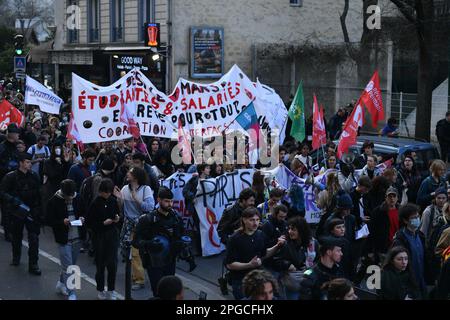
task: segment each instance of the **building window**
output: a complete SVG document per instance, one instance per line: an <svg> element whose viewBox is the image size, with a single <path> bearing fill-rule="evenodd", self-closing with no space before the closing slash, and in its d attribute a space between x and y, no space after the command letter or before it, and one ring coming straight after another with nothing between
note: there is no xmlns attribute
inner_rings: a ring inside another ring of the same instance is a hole
<svg viewBox="0 0 450 320"><path fill-rule="evenodd" d="M303 0L290 0L290 4L291 6L295 6L299 7L303 6Z"/></svg>
<svg viewBox="0 0 450 320"><path fill-rule="evenodd" d="M89 42L99 42L100 20L100 0L89 0L88 3L88 13L89 11L88 18L88 36Z"/></svg>
<svg viewBox="0 0 450 320"><path fill-rule="evenodd" d="M67 25L66 24L67 30L67 42L70 43L78 43L79 41L79 17L76 15L80 12L76 9L79 8L78 4L78 0L69 0L66 2L67 6L66 8L71 8L71 11L67 13L66 19Z"/></svg>
<svg viewBox="0 0 450 320"><path fill-rule="evenodd" d="M145 39L145 24L148 23L154 23L155 21L155 1L153 0L139 0L139 41L144 41Z"/></svg>
<svg viewBox="0 0 450 320"><path fill-rule="evenodd" d="M124 37L124 1L122 0L111 0L110 5L111 3L111 40L112 42L116 42L123 41Z"/></svg>

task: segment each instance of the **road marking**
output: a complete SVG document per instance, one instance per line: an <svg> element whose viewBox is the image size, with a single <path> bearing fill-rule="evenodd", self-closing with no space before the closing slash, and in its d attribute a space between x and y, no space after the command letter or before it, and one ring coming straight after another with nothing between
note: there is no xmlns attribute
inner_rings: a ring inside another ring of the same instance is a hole
<svg viewBox="0 0 450 320"><path fill-rule="evenodd" d="M60 260L59 259L44 251L40 249L39 248L39 253L40 255L61 266ZM96 286L96 281L84 273L82 272L80 276L83 279L94 286ZM29 248L28 242L24 240L22 240L22 245L27 248ZM117 296L119 300L125 300L124 296L120 295L122 294L117 293ZM0 233L4 234L4 232L3 228L0 228Z"/></svg>
<svg viewBox="0 0 450 320"><path fill-rule="evenodd" d="M226 300L226 298L216 293L209 288L199 283L184 276L180 275L180 273L176 273L176 274L182 281L184 285L184 287L186 287L198 295L199 295L201 290L207 293L207 296L209 300ZM193 275L191 275L191 277L196 277Z"/></svg>
<svg viewBox="0 0 450 320"><path fill-rule="evenodd" d="M184 287L192 291L199 296L201 290L207 293L209 299L214 300L226 300L226 298L216 293L207 287L197 282L186 277L177 272L176 275L183 281ZM52 255L43 250L39 249L39 254L44 257L48 259L58 265L61 266L60 260ZM96 280L81 272L81 278L96 287ZM117 296L119 300L125 300L124 296L118 293L117 292ZM22 245L28 248L28 242L22 239ZM3 228L0 228L0 233L4 234ZM183 272L185 271L179 270Z"/></svg>

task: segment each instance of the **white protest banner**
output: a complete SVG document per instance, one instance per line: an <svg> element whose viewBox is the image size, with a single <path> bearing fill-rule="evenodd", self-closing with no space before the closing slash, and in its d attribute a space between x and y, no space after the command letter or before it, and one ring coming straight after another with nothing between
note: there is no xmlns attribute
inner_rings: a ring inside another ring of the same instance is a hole
<svg viewBox="0 0 450 320"><path fill-rule="evenodd" d="M190 173L177 172L172 175L164 180L160 180L160 184L170 189L174 195L173 202L173 208L178 214L182 218L185 230L193 230L195 229L192 217L192 213L188 211L182 192L184 187L188 181L192 178L192 174Z"/></svg>
<svg viewBox="0 0 450 320"><path fill-rule="evenodd" d="M208 256L221 253L226 248L221 243L217 231L217 225L221 218L225 208L233 204L238 198L241 191L246 188L251 188L254 171L253 169L242 169L213 178L200 180L198 190L195 201L195 207L200 220L200 227L202 247L202 252L203 256Z"/></svg>
<svg viewBox="0 0 450 320"><path fill-rule="evenodd" d="M134 100L130 99L129 91L127 91L127 79L131 76L131 72L108 87L101 87L85 80L73 73L72 74L72 109L74 122L77 126L81 141L85 143L102 142L130 138L131 136L127 126L120 121L120 113L121 103L134 103Z"/></svg>
<svg viewBox="0 0 450 320"><path fill-rule="evenodd" d="M273 181L273 185L280 187L284 189L289 190L292 184L297 184L301 186L304 194L305 206L305 218L308 223L315 224L319 222L321 210L317 206L315 198L314 189L313 184L307 183L307 179L303 179L297 176L284 165L281 165L276 168L272 170L263 170L264 175L268 176ZM320 175L314 177L314 184L321 187L326 185L326 178L329 172L334 172L337 170L330 169Z"/></svg>
<svg viewBox="0 0 450 320"><path fill-rule="evenodd" d="M226 128L240 130L240 126L232 124L238 114L256 98L256 90L253 84L245 74L235 64L229 72L216 82L209 84L201 84L192 82L181 78L176 85L174 96L178 99L176 101L181 108L181 112L179 115L183 124L186 124L187 130L191 136L200 136L207 138L221 135Z"/></svg>
<svg viewBox="0 0 450 320"><path fill-rule="evenodd" d="M288 116L288 111L285 106L281 98L275 91L275 90L265 85L260 83L259 79L255 84L257 98L254 103L257 114L261 115L260 119L260 124L263 129L265 128L264 123L267 123L270 128L274 129L278 129L280 132L279 143L283 144L285 137L285 128L287 124Z"/></svg>
<svg viewBox="0 0 450 320"><path fill-rule="evenodd" d="M63 103L63 100L52 92L39 82L28 76L26 77L25 103L39 106L40 110L47 113L54 114L59 114L61 104Z"/></svg>
<svg viewBox="0 0 450 320"><path fill-rule="evenodd" d="M145 76L139 70L134 69L113 84L107 87L102 87L85 80L72 73L72 108L74 117L81 139L83 143L102 142L130 138L131 134L127 124L120 121L120 112L122 104L126 109L130 110L136 121L140 129L142 135L162 137L173 137L176 133L176 129L162 122L163 114L155 111L152 106L159 106L157 100L170 99L158 91ZM144 112L144 104L151 106ZM143 117L138 115L143 114Z"/></svg>
<svg viewBox="0 0 450 320"><path fill-rule="evenodd" d="M168 96L158 90L144 74L135 68L113 84L107 87L102 87L85 80L74 74L72 81L72 107L74 118L84 143L108 141L122 139L130 137L130 131L126 124L121 122L119 117L122 104L135 119L142 135L176 139L179 118L187 134L191 136L200 136L204 138L220 136L225 129L242 131L239 125L234 122L235 118L250 102L254 102L261 127L272 127L282 130L284 125L287 112L279 96L269 87L252 83L249 78L236 66L234 67L218 81L211 84L199 84L182 79L179 80L172 94ZM257 97L260 92L261 99Z"/></svg>

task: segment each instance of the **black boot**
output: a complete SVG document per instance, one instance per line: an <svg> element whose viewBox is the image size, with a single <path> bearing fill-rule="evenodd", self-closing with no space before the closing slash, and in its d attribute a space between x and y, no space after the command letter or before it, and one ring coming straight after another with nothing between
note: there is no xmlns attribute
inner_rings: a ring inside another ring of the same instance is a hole
<svg viewBox="0 0 450 320"><path fill-rule="evenodd" d="M11 242L11 237L9 232L5 231L4 236L5 241L10 242Z"/></svg>
<svg viewBox="0 0 450 320"><path fill-rule="evenodd" d="M42 272L41 271L39 268L40 267L36 264L32 265L30 265L29 268L29 273L35 275L40 276Z"/></svg>
<svg viewBox="0 0 450 320"><path fill-rule="evenodd" d="M13 257L12 262L9 264L12 266L19 266L20 264L20 258Z"/></svg>

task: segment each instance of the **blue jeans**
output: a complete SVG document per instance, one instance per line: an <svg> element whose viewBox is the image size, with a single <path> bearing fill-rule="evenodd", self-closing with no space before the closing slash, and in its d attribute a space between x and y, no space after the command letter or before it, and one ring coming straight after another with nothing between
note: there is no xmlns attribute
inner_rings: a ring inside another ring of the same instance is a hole
<svg viewBox="0 0 450 320"><path fill-rule="evenodd" d="M71 274L67 273L67 268L72 265L76 265L76 261L78 256L81 245L80 240L75 242L71 243L70 242L65 245L59 245L59 254L61 266L60 282L62 282L66 286L68 294L74 293L74 289L69 289L67 285L67 280Z"/></svg>

